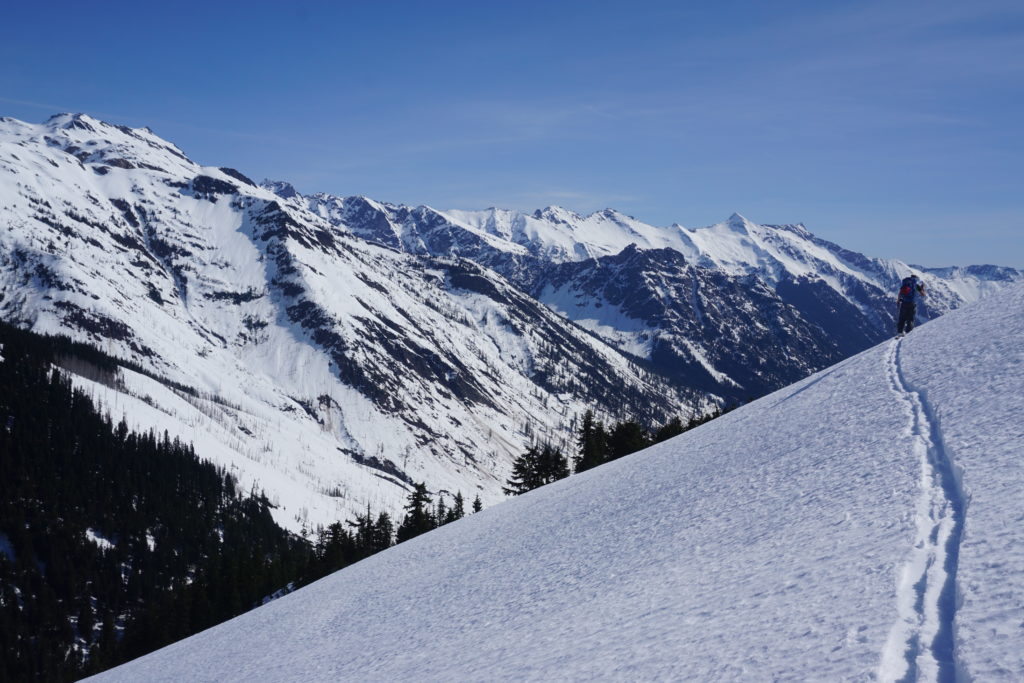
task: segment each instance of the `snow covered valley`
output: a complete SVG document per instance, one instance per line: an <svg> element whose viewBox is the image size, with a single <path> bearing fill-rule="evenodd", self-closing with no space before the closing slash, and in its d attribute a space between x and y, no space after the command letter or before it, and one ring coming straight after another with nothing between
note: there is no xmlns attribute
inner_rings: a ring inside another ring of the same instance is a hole
<svg viewBox="0 0 1024 683"><path fill-rule="evenodd" d="M1024 670L1024 469L1021 458L1024 429L1024 286L1011 286L994 299L967 306L923 325L906 338L882 344L660 445L547 486L401 544L244 615L97 677L103 681L393 680L1023 680Z"/></svg>

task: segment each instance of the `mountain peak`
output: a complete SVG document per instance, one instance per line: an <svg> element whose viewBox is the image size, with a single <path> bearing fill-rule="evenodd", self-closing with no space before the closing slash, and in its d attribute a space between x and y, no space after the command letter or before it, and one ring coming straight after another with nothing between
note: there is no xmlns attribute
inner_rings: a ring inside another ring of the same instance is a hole
<svg viewBox="0 0 1024 683"><path fill-rule="evenodd" d="M548 219L558 223L567 223L573 219L578 218L578 214L566 208L555 205L549 205L543 209L539 209L534 212L533 217L539 219Z"/></svg>
<svg viewBox="0 0 1024 683"><path fill-rule="evenodd" d="M92 132L98 132L97 128L105 125L103 122L88 115L83 113L58 113L48 118L44 123L53 128L70 129L74 128Z"/></svg>
<svg viewBox="0 0 1024 683"><path fill-rule="evenodd" d="M619 221L636 220L631 217L613 208L606 208L600 211L595 212L595 214L612 220Z"/></svg>
<svg viewBox="0 0 1024 683"><path fill-rule="evenodd" d="M738 233L749 234L751 231L757 224L751 221L744 216L734 211L724 223L724 225L731 230Z"/></svg>
<svg viewBox="0 0 1024 683"><path fill-rule="evenodd" d="M291 183L284 181L280 181L265 179L260 184L261 187L269 190L278 196L284 199L289 199L298 196L300 194Z"/></svg>

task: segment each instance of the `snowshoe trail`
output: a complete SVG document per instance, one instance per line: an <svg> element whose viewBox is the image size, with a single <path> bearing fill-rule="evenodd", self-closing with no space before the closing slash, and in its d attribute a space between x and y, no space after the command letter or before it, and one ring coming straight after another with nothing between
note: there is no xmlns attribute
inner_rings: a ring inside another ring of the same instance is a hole
<svg viewBox="0 0 1024 683"><path fill-rule="evenodd" d="M968 679L956 659L955 622L958 597L956 577L965 511L965 497L958 473L946 452L934 413L923 396L909 385L901 366L902 340L892 341L887 358L888 374L892 389L904 403L910 420L906 435L912 438L913 453L920 463L920 493L916 510L916 534L913 548L901 571L897 591L898 620L892 627L883 652L879 678L885 681L958 681Z"/></svg>

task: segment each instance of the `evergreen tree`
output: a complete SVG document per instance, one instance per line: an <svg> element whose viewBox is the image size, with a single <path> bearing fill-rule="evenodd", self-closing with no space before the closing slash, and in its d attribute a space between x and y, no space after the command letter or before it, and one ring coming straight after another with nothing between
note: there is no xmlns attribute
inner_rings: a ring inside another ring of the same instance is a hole
<svg viewBox="0 0 1024 683"><path fill-rule="evenodd" d="M397 542L402 542L431 530L436 527L431 508L432 499L428 492L424 483L416 483L413 490L409 495L408 500L405 506L406 514L397 531Z"/></svg>
<svg viewBox="0 0 1024 683"><path fill-rule="evenodd" d="M456 521L464 517L465 515L465 504L463 496L460 491L455 494L453 506L449 511L446 523Z"/></svg>
<svg viewBox="0 0 1024 683"><path fill-rule="evenodd" d="M379 552L386 549L392 545L394 536L394 528L389 514L385 512L381 512L378 517L374 528L373 543L373 552Z"/></svg>
<svg viewBox="0 0 1024 683"><path fill-rule="evenodd" d="M651 444L646 432L640 424L634 421L626 421L617 424L612 430L608 437L609 460L613 460L646 448Z"/></svg>
<svg viewBox="0 0 1024 683"><path fill-rule="evenodd" d="M478 494L474 499L472 506L472 510L475 514L483 510L483 504Z"/></svg>
<svg viewBox="0 0 1024 683"><path fill-rule="evenodd" d="M607 436L604 426L600 421L596 421L592 410L586 410L583 419L576 442L578 450L577 455L574 459L575 472L581 472L596 467L607 460Z"/></svg>
<svg viewBox="0 0 1024 683"><path fill-rule="evenodd" d="M448 509L445 503L443 495L439 493L438 500L434 515L434 521L435 527L440 526L448 522Z"/></svg>
<svg viewBox="0 0 1024 683"><path fill-rule="evenodd" d="M349 525L355 527L354 547L355 555L360 559L367 557L377 551L375 550L377 533L376 524L373 518L369 504L368 503L365 515L358 516L355 522L349 522Z"/></svg>
<svg viewBox="0 0 1024 683"><path fill-rule="evenodd" d="M540 452L536 445L529 447L527 451L514 460L512 475L506 482L507 486L502 488L505 495L520 495L536 488L540 485L538 473L538 464Z"/></svg>
<svg viewBox="0 0 1024 683"><path fill-rule="evenodd" d="M502 488L506 495L518 495L565 477L569 475L568 461L560 449L549 444L545 444L541 447L532 446L513 463L513 470L512 477L506 482L508 486Z"/></svg>
<svg viewBox="0 0 1024 683"><path fill-rule="evenodd" d="M653 438L653 443L659 443L683 433L687 429L682 423L679 417L675 416L658 429Z"/></svg>
<svg viewBox="0 0 1024 683"><path fill-rule="evenodd" d="M538 467L539 477L543 485L568 477L570 473L568 461L567 457L563 454L560 448L545 444L540 453Z"/></svg>

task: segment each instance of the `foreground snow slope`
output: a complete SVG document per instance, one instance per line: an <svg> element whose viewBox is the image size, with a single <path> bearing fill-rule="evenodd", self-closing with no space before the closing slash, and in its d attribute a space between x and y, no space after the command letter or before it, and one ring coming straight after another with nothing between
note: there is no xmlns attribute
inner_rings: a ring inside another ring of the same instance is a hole
<svg viewBox="0 0 1024 683"><path fill-rule="evenodd" d="M993 300L982 302L960 313L939 319L907 338L901 364L909 386L920 392L937 440L936 451L953 465L953 488L962 491L966 508L957 574L960 604L956 608L955 635L961 663L974 680L1024 680L1024 344L1024 287L1017 287Z"/></svg>
<svg viewBox="0 0 1024 683"><path fill-rule="evenodd" d="M670 441L523 496L384 552L271 604L110 672L105 680L245 680L676 679L895 679L948 680L965 672L982 680L1024 679L1024 633L1020 626L1024 581L1020 447L1024 358L1019 341L1024 330L1024 288L1014 287L996 305L970 306L923 326L902 342L890 341Z"/></svg>

